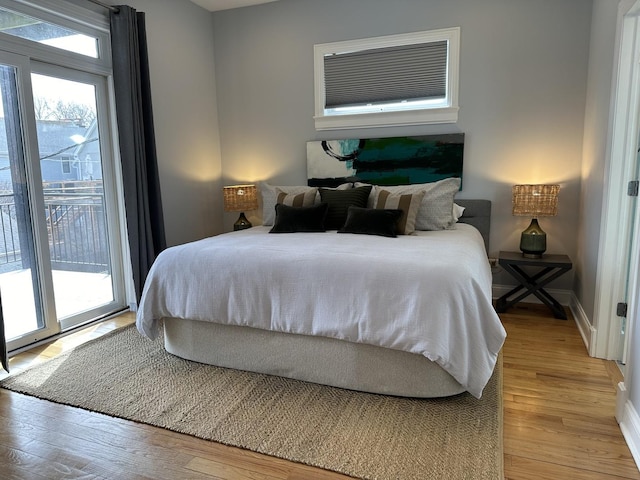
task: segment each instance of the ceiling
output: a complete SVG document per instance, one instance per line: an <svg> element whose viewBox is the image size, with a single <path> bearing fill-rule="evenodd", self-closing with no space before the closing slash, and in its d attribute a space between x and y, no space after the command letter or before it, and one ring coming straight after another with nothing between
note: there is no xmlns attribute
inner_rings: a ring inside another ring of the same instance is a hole
<svg viewBox="0 0 640 480"><path fill-rule="evenodd" d="M210 11L217 11L248 6L272 2L277 0L190 0L194 3Z"/></svg>

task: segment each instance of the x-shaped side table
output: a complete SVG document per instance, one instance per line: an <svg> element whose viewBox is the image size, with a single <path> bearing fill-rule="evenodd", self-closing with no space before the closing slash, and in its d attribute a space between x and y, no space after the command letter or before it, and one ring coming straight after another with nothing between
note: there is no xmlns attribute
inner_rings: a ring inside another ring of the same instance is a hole
<svg viewBox="0 0 640 480"><path fill-rule="evenodd" d="M562 319L567 319L564 309L543 287L572 269L572 262L567 255L545 255L541 258L526 258L519 252L505 252L501 251L499 255L499 264L513 277L521 284L499 298L496 302L496 311L500 314L532 293L552 310L555 318ZM542 269L532 276L520 267L537 267Z"/></svg>

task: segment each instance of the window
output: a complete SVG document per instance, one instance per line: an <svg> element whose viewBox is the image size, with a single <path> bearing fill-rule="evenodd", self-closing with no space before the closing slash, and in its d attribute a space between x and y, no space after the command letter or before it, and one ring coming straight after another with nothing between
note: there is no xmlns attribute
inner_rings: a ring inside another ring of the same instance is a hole
<svg viewBox="0 0 640 480"><path fill-rule="evenodd" d="M0 0L0 50L26 56L31 59L51 64L62 65L82 71L91 71L108 77L111 73L111 56L109 32L109 17L80 7L64 0L52 0L37 2L29 0Z"/></svg>
<svg viewBox="0 0 640 480"><path fill-rule="evenodd" d="M8 10L4 8L0 8L0 29L3 33L44 44L53 46L60 49L96 58L98 57L97 38L82 34L78 32L19 13Z"/></svg>
<svg viewBox="0 0 640 480"><path fill-rule="evenodd" d="M457 121L458 103L458 66L460 29L456 28L314 45L315 87L315 121L317 130L349 128L428 124L433 123L453 123Z"/></svg>
<svg viewBox="0 0 640 480"><path fill-rule="evenodd" d="M71 172L71 162L70 157L66 156L62 156L61 159L62 173L65 174L70 174Z"/></svg>

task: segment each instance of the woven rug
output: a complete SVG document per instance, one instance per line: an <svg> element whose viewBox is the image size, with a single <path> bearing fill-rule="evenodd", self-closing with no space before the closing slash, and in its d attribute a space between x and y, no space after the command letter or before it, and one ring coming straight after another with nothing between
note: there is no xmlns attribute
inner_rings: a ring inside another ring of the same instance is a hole
<svg viewBox="0 0 640 480"><path fill-rule="evenodd" d="M144 423L365 479L481 479L494 480L503 478L502 427L502 375L500 362L480 401L467 393L444 399L410 399L356 392L272 376L210 366L183 360L165 352L161 340L150 341L142 336L130 325L82 345L67 353L4 380L1 387L55 402Z"/></svg>

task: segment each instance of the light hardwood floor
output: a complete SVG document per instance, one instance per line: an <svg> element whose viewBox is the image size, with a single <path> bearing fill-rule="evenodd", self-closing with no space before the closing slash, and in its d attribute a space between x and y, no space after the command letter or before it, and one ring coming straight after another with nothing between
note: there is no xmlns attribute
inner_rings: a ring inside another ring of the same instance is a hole
<svg viewBox="0 0 640 480"><path fill-rule="evenodd" d="M553 320L544 306L521 305L500 316L509 335L503 351L504 373L504 444L505 478L513 480L606 479L640 479L640 475L614 418L615 386L621 378L615 363L588 357L574 321ZM291 480L348 478L337 474L135 423L52 403L0 389L0 478L8 479L106 478L113 479L281 479ZM16 356L11 361L12 371L17 371L56 355L80 343L132 322L132 314L126 314Z"/></svg>

